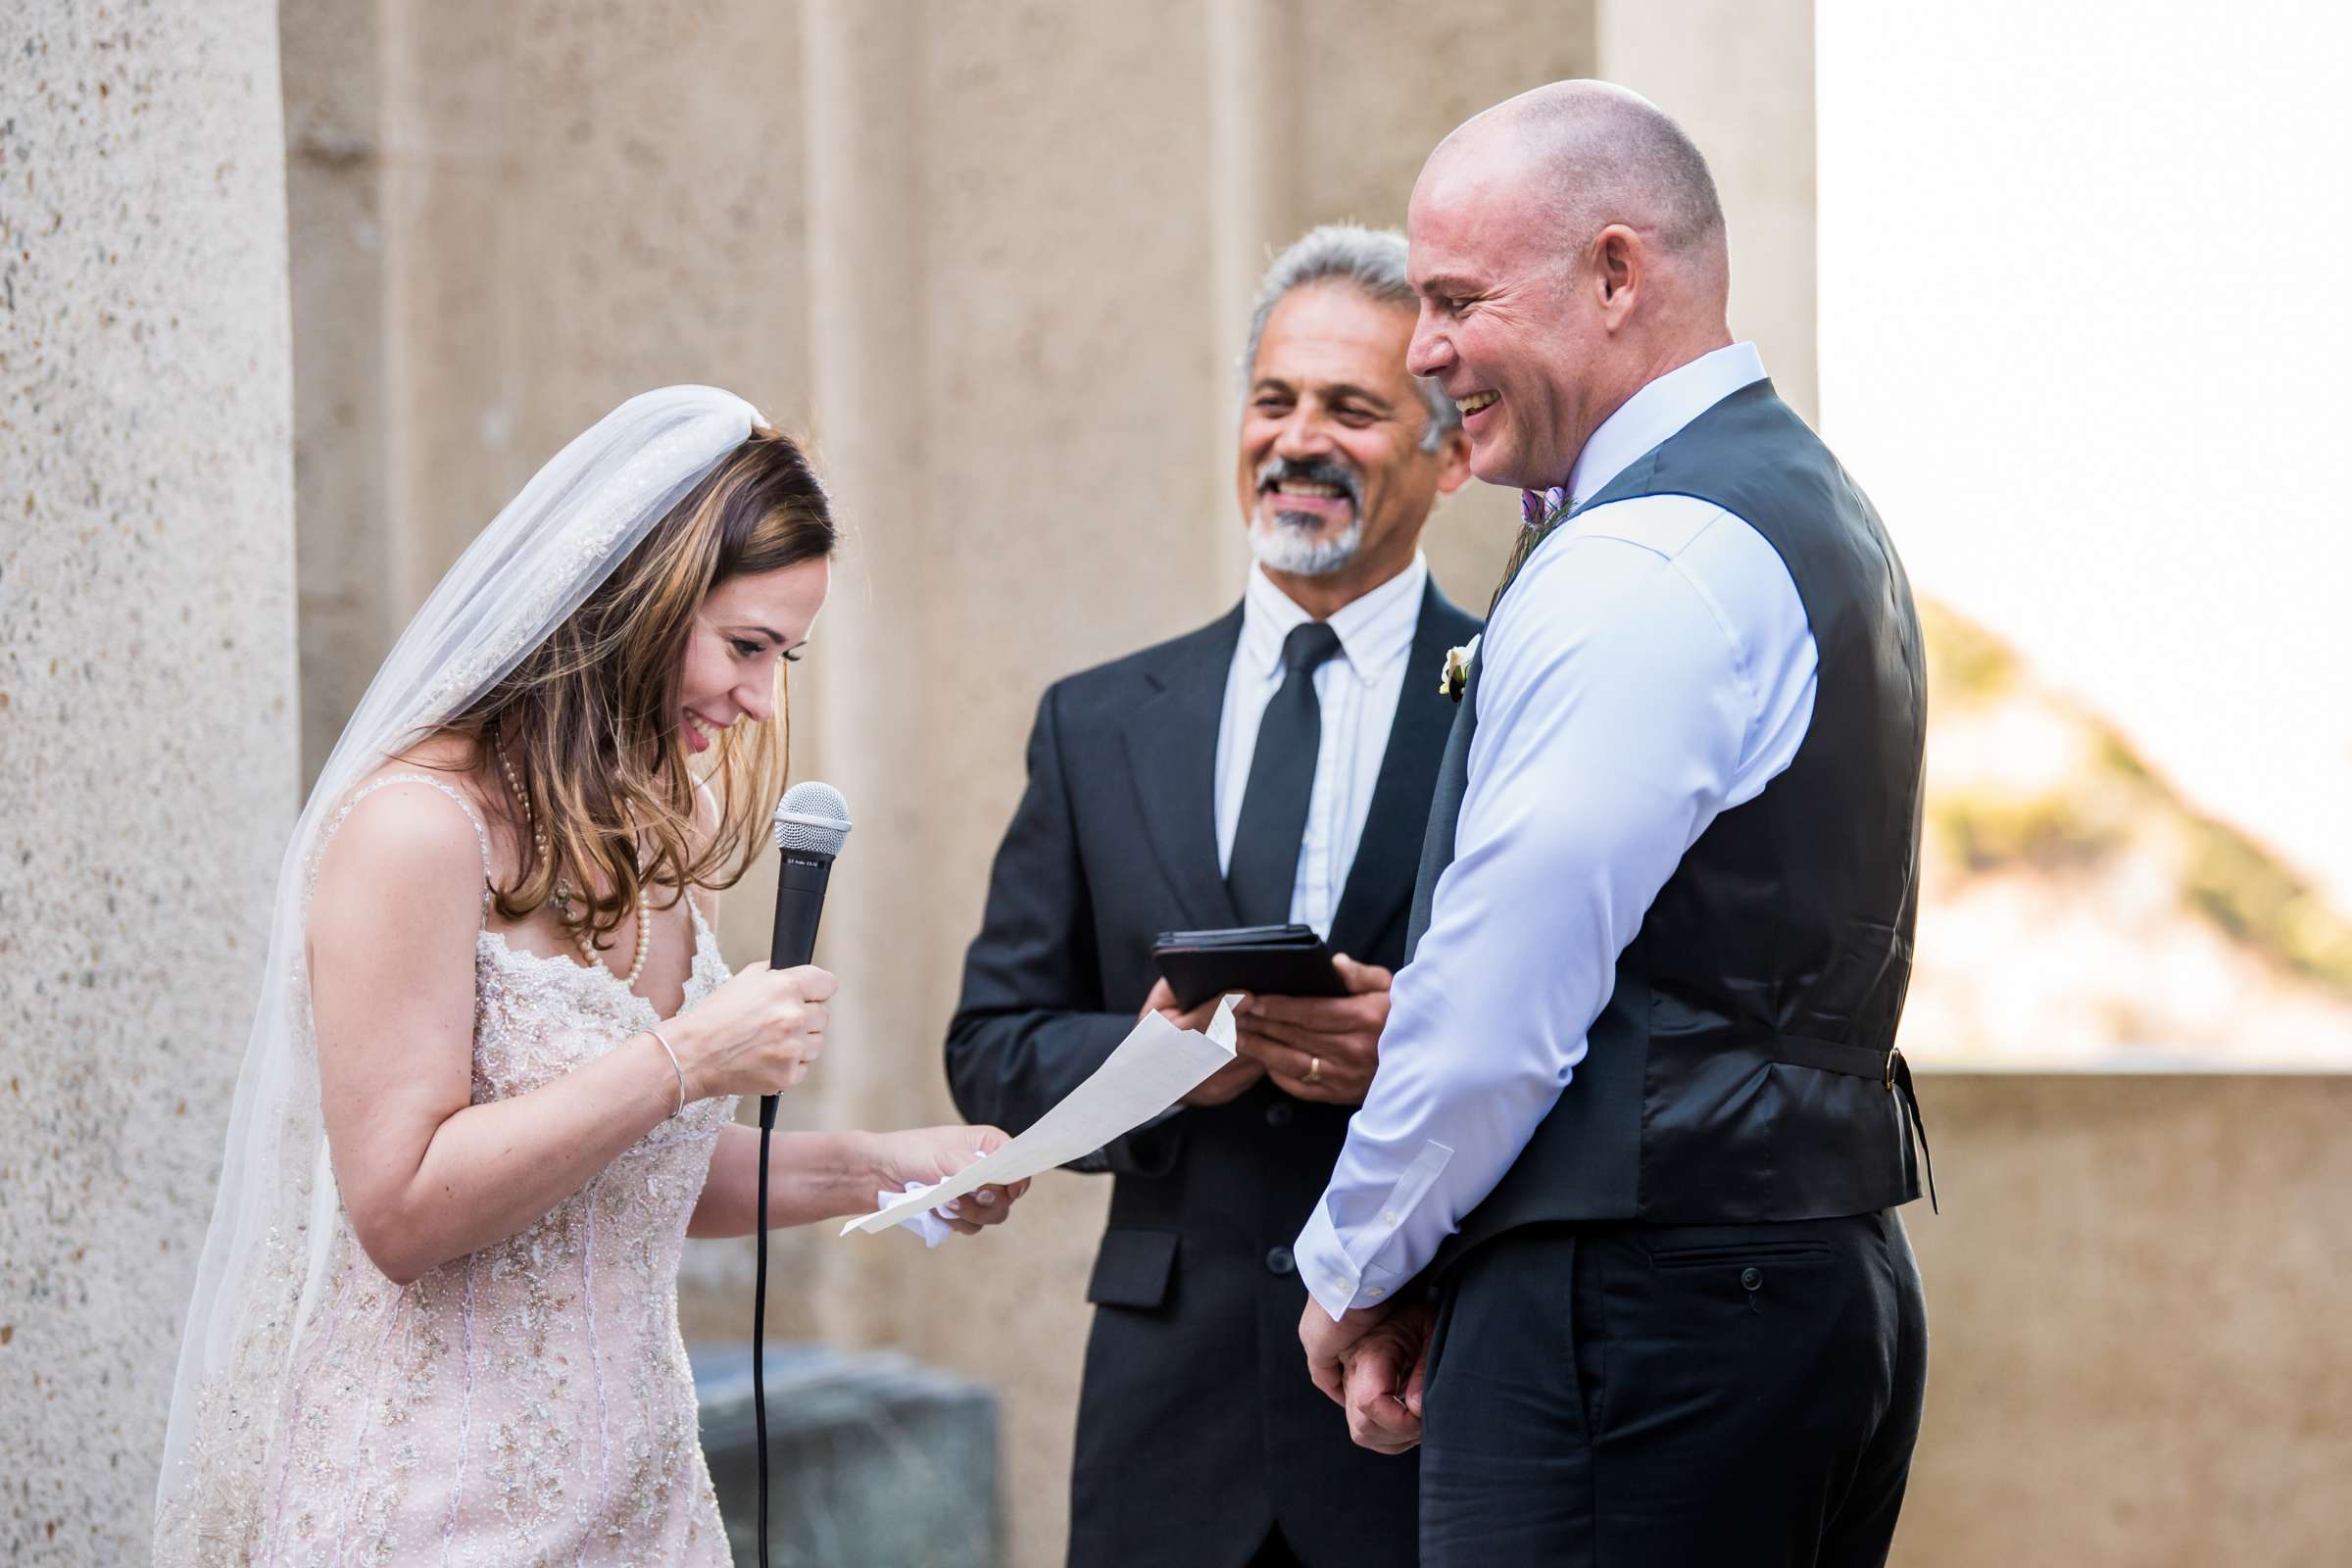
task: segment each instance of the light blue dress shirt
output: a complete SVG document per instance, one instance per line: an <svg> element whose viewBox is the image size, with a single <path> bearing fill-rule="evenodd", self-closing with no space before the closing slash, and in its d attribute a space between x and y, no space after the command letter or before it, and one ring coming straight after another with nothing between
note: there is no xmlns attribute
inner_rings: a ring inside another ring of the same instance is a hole
<svg viewBox="0 0 2352 1568"><path fill-rule="evenodd" d="M1795 756L1813 711L1818 657L1800 598L1780 555L1744 520L1696 497L1657 495L1617 502L1575 515L1530 559L1492 617L1481 641L1478 710L1452 862L1435 887L1431 922L1413 959L1396 978L1376 1074L1322 1198L1293 1249L1311 1297L1336 1319L1347 1308L1381 1303L1420 1270L1503 1176L1572 1079L1613 982L1615 961L1684 855L1720 812L1752 800ZM1719 400L1765 374L1752 344L1720 348L1646 384L1587 442L1568 483L1572 503L1581 503Z"/></svg>

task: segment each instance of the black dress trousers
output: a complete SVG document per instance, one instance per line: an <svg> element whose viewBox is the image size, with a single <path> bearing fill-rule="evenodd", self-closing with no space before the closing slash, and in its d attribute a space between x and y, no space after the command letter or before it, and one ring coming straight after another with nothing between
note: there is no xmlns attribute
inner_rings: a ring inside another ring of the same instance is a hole
<svg viewBox="0 0 2352 1568"><path fill-rule="evenodd" d="M1875 1568L1886 1558L1924 1405L1927 1335L1921 1280L1900 1222L1890 1211L1828 1220L1731 1226L1546 1225L1514 1230L1473 1250L1444 1285L1426 1390L1421 1474L1423 1568L1641 1564L1648 1568Z"/></svg>

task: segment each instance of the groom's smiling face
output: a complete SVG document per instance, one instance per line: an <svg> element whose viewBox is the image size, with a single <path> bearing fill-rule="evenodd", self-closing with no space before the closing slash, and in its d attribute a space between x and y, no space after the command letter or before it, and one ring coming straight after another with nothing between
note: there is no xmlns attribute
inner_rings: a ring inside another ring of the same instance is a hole
<svg viewBox="0 0 2352 1568"><path fill-rule="evenodd" d="M1422 301L1407 359L1412 372L1431 377L1461 409L1473 474L1489 483L1539 489L1565 482L1591 422L1585 404L1592 388L1595 356L1606 352L1563 266L1546 241L1540 203L1524 185L1521 170L1508 160L1486 160L1442 148L1424 171L1408 207L1409 274Z"/></svg>

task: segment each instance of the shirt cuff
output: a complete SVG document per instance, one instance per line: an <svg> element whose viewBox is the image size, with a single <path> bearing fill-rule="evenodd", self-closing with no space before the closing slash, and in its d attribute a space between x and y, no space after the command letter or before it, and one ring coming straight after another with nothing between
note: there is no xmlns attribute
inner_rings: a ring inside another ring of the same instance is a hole
<svg viewBox="0 0 2352 1568"><path fill-rule="evenodd" d="M1385 1304L1426 1258L1405 1269L1397 1233L1443 1172L1453 1152L1449 1146L1430 1140L1391 1191L1377 1220L1356 1232L1367 1260L1360 1266L1353 1260L1330 1216L1328 1191L1292 1246L1293 1256L1310 1295L1336 1322L1347 1309ZM1381 1266L1385 1254L1392 1266Z"/></svg>
<svg viewBox="0 0 2352 1568"><path fill-rule="evenodd" d="M1323 1201L1319 1201L1292 1248L1294 1259L1312 1298L1336 1323L1350 1306L1374 1304L1387 1298L1385 1289L1377 1297L1366 1294L1361 1275L1345 1250Z"/></svg>

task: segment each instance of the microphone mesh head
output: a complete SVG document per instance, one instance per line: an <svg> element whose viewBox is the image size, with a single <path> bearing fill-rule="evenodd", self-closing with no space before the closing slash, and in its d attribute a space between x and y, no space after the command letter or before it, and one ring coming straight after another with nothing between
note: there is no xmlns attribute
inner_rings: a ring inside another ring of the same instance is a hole
<svg viewBox="0 0 2352 1568"><path fill-rule="evenodd" d="M774 814L772 823L775 842L781 852L837 857L853 825L845 799L839 791L827 784L811 780L793 785L785 794Z"/></svg>

